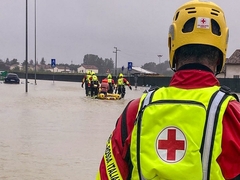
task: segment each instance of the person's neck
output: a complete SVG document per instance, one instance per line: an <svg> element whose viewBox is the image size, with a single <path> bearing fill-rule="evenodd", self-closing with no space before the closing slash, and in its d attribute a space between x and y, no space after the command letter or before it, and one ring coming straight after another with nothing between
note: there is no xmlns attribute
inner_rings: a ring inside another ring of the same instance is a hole
<svg viewBox="0 0 240 180"><path fill-rule="evenodd" d="M177 69L177 71L184 70L192 70L193 69L206 71L214 73L212 69L202 64L198 63L190 63L188 64L182 65L181 67Z"/></svg>

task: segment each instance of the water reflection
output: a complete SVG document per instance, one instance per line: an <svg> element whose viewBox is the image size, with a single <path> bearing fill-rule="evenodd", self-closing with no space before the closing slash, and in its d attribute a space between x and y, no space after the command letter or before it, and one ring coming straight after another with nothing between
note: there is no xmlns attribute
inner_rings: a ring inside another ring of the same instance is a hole
<svg viewBox="0 0 240 180"><path fill-rule="evenodd" d="M42 81L38 80L38 84L34 86L34 80L30 80L28 88L28 93L25 93L25 88L24 79L21 84L17 85L6 84L0 83L1 102L0 115L1 124L0 139L0 179L15 180L68 180L85 179L90 180L95 178L99 163L104 151L106 141L112 129L114 128L116 120L128 102L132 99L140 97L145 88L130 91L128 88L125 99L116 101L91 99L84 96L84 89L81 88L80 83L52 81Z"/></svg>

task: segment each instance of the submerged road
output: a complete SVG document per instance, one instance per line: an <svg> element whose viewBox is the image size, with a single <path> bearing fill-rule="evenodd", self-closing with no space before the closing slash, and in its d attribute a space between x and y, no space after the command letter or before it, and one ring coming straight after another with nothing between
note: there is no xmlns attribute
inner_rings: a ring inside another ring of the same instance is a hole
<svg viewBox="0 0 240 180"><path fill-rule="evenodd" d="M85 97L84 92L79 83L75 82L51 81L37 80L37 85L34 85L34 80L29 80L28 89L27 94L25 91L25 80L21 78L21 84L5 84L0 82L1 105L0 112L0 179L15 180L77 180L81 179L90 180L94 180L98 169L98 166L104 152L106 141L114 127L118 117L128 102L132 99L140 97L145 88L139 86L137 90L130 91L127 87L125 98L120 100L98 100Z"/></svg>

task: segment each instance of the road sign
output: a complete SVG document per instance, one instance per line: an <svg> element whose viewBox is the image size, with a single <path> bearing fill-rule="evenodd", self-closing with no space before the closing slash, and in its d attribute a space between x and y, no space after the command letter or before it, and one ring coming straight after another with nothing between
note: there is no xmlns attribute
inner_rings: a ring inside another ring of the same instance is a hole
<svg viewBox="0 0 240 180"><path fill-rule="evenodd" d="M56 67L56 60L55 59L51 59L51 66L52 68Z"/></svg>
<svg viewBox="0 0 240 180"><path fill-rule="evenodd" d="M132 69L132 62L128 62L128 71L131 71Z"/></svg>

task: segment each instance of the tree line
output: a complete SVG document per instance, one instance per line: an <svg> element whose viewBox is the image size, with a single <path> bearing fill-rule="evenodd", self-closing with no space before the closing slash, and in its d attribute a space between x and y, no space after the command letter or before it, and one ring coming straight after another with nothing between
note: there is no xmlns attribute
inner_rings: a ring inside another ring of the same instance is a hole
<svg viewBox="0 0 240 180"><path fill-rule="evenodd" d="M69 64L65 63L56 64L56 66L62 66L67 67L69 68L71 72L77 72L77 68L81 66L82 65L93 65L98 68L99 75L100 74L104 74L108 72L114 72L114 62L112 58L107 58L103 59L97 55L91 54L86 54L83 59L83 63L79 65L80 64ZM154 62L149 62L140 67L142 68L159 74L166 75L172 76L173 72L169 67L169 61L166 60L165 62L157 64ZM17 65L22 65L24 68L26 65L26 60L25 60L21 63L19 63L17 59L8 60L10 59L8 57L5 61L1 59L0 60L0 70L9 71L11 66L15 65L13 71L20 71L19 66ZM37 71L45 71L45 66L51 64L46 64L46 62L44 58L42 58L40 62L36 61L36 65L40 67L42 67ZM28 63L28 66L34 66L35 62L31 59Z"/></svg>

